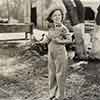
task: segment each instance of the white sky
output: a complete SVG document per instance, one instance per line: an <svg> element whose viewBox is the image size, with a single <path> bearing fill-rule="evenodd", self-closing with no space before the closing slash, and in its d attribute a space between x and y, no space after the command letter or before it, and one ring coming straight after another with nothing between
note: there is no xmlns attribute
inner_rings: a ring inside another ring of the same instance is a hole
<svg viewBox="0 0 100 100"><path fill-rule="evenodd" d="M84 3L94 3L94 2L97 2L97 3L100 2L100 0L81 0L82 2L84 2ZM0 4L2 4L2 2L6 2L7 0L0 0ZM8 0L8 1L10 1Z"/></svg>
<svg viewBox="0 0 100 100"><path fill-rule="evenodd" d="M82 0L80 1L87 2L99 2L99 0Z"/></svg>
<svg viewBox="0 0 100 100"><path fill-rule="evenodd" d="M100 3L100 0L81 0L82 2L85 6L89 6L93 8L93 10L97 11L96 10L97 8ZM7 0L0 0L0 4L1 6L2 2L7 2ZM10 0L8 0L8 1L9 1Z"/></svg>
<svg viewBox="0 0 100 100"><path fill-rule="evenodd" d="M100 1L100 0L82 0L80 1L87 2L96 2ZM1 3L7 0L0 0L0 4L3 4ZM8 0L8 1L9 1L10 0Z"/></svg>

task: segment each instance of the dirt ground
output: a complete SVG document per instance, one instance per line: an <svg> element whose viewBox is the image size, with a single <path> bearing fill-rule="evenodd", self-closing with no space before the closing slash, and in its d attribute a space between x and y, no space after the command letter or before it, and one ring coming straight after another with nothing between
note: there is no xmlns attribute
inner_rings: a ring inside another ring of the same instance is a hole
<svg viewBox="0 0 100 100"><path fill-rule="evenodd" d="M12 42L0 42L0 100L48 100L48 80L47 59L47 55L41 56L34 50L32 50L25 48L21 47L20 43ZM74 67L70 67L66 73L66 79L65 88L66 92L65 95L68 100L100 100L100 62L96 60L97 61L85 61L89 64L85 64L77 65L73 68Z"/></svg>

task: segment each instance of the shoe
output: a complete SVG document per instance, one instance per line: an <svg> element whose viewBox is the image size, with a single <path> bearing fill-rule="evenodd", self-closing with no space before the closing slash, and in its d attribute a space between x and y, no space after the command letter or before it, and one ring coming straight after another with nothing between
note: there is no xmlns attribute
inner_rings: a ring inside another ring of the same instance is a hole
<svg viewBox="0 0 100 100"><path fill-rule="evenodd" d="M54 96L49 99L52 100L56 97Z"/></svg>
<svg viewBox="0 0 100 100"><path fill-rule="evenodd" d="M55 98L54 100L60 100L56 98Z"/></svg>

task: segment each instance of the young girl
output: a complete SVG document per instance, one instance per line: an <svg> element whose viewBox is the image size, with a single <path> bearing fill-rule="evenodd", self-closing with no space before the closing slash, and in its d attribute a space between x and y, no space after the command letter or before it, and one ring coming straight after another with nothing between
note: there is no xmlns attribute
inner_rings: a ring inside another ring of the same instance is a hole
<svg viewBox="0 0 100 100"><path fill-rule="evenodd" d="M49 23L49 31L48 35L47 35L45 40L44 40L39 43L44 43L48 42L48 65L49 81L49 86L50 100L63 100L64 98L64 79L65 81L64 75L65 67L67 67L67 60L68 62L67 56L67 52L65 48L65 44L71 43L72 42L71 38L67 38L67 33L69 33L68 29L62 24L63 18L63 11L60 9L54 9L49 15L47 19Z"/></svg>

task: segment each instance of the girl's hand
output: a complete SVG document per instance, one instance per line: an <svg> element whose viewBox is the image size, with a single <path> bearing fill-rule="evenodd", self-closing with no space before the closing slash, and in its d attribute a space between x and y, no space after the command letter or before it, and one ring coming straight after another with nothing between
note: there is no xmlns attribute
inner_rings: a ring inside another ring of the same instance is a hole
<svg viewBox="0 0 100 100"><path fill-rule="evenodd" d="M70 39L64 39L62 40L58 38L53 39L54 42L60 44L72 44L72 40Z"/></svg>

